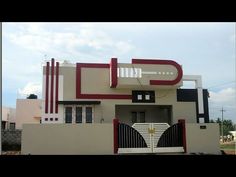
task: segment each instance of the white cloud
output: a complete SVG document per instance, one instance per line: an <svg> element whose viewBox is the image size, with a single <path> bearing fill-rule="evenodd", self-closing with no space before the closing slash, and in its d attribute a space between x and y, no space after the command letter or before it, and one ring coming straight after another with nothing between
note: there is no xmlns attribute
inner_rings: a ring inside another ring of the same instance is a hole
<svg viewBox="0 0 236 177"><path fill-rule="evenodd" d="M53 31L49 29L50 25L39 23L31 23L27 24L20 24L17 31L4 35L9 38L11 42L15 44L30 50L46 54L53 56L63 56L68 55L69 52L71 56L76 57L88 54L93 55L95 58L101 55L102 52L104 55L117 53L117 55L125 54L129 52L134 49L134 45L129 41L116 40L102 30L96 29L93 25L89 24L82 24L78 25L77 31L74 29L69 31L70 28L65 25L58 25L57 31Z"/></svg>
<svg viewBox="0 0 236 177"><path fill-rule="evenodd" d="M231 88L228 88L221 90L218 92L216 92L210 91L210 97L209 101L213 103L218 104L224 105L225 104L229 105L236 104L236 97L235 93L236 95L235 89L230 87Z"/></svg>
<svg viewBox="0 0 236 177"><path fill-rule="evenodd" d="M23 89L19 89L18 91L21 96L25 96L31 94L35 94L39 96L40 94L41 96L42 89L42 85L39 83L38 83L31 82L27 83L25 87Z"/></svg>

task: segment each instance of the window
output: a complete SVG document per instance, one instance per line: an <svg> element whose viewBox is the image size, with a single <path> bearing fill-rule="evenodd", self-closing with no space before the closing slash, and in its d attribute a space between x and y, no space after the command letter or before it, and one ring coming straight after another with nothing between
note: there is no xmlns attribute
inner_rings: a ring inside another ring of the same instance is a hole
<svg viewBox="0 0 236 177"><path fill-rule="evenodd" d="M145 100L150 100L150 95L145 95Z"/></svg>
<svg viewBox="0 0 236 177"><path fill-rule="evenodd" d="M72 123L72 107L66 107L65 112L65 123Z"/></svg>
<svg viewBox="0 0 236 177"><path fill-rule="evenodd" d="M137 99L140 100L142 100L142 95L137 95Z"/></svg>
<svg viewBox="0 0 236 177"><path fill-rule="evenodd" d="M141 123L145 123L145 112L139 112L139 122Z"/></svg>
<svg viewBox="0 0 236 177"><path fill-rule="evenodd" d="M48 118L45 118L45 121L48 121Z"/></svg>
<svg viewBox="0 0 236 177"><path fill-rule="evenodd" d="M82 123L82 107L76 107L76 123Z"/></svg>
<svg viewBox="0 0 236 177"><path fill-rule="evenodd" d="M92 123L92 107L86 107L86 123Z"/></svg>
<svg viewBox="0 0 236 177"><path fill-rule="evenodd" d="M15 130L15 123L10 123L10 130Z"/></svg>
<svg viewBox="0 0 236 177"><path fill-rule="evenodd" d="M50 118L50 121L53 121L53 118Z"/></svg>
<svg viewBox="0 0 236 177"><path fill-rule="evenodd" d="M58 118L55 118L55 121L58 121Z"/></svg>
<svg viewBox="0 0 236 177"><path fill-rule="evenodd" d="M132 123L137 123L137 112L132 112Z"/></svg>
<svg viewBox="0 0 236 177"><path fill-rule="evenodd" d="M6 129L6 121L2 121L2 127L1 125L3 131L4 130Z"/></svg>

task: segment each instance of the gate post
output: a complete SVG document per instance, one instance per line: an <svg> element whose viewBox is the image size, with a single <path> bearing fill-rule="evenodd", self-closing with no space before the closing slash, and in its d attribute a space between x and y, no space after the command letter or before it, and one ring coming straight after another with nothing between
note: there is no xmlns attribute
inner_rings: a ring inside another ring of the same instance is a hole
<svg viewBox="0 0 236 177"><path fill-rule="evenodd" d="M117 154L118 152L118 133L119 119L115 118L113 120L113 128L114 132L113 130L114 140L114 154Z"/></svg>
<svg viewBox="0 0 236 177"><path fill-rule="evenodd" d="M187 153L186 138L186 132L185 123L185 119L179 119L178 122L179 123L181 124L182 131L182 135L183 143L184 153Z"/></svg>

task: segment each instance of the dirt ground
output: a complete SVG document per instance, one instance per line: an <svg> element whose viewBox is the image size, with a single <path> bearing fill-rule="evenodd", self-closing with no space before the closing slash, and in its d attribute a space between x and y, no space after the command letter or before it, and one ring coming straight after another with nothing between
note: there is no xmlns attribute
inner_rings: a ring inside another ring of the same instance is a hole
<svg viewBox="0 0 236 177"><path fill-rule="evenodd" d="M22 153L19 151L6 151L4 152L3 150L2 155L20 155Z"/></svg>
<svg viewBox="0 0 236 177"><path fill-rule="evenodd" d="M225 142L220 144L222 145L220 146L225 146L223 148L221 147L221 150L222 150L228 155L236 155L236 147L235 146L236 142L234 141L230 141L232 142Z"/></svg>

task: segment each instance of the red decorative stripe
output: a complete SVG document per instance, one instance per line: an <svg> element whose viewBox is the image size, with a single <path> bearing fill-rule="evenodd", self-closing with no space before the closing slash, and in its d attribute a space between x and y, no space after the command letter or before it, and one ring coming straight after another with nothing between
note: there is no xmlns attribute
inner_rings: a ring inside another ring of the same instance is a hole
<svg viewBox="0 0 236 177"><path fill-rule="evenodd" d="M118 132L119 120L115 118L114 120L113 118L113 128L114 142L114 154L117 154L118 152Z"/></svg>
<svg viewBox="0 0 236 177"><path fill-rule="evenodd" d="M108 64L104 64L92 63L94 64L86 63L77 63L76 66L76 98L79 99L132 99L132 95L128 95L110 94L82 94L81 91L81 68L110 68L110 65Z"/></svg>
<svg viewBox="0 0 236 177"><path fill-rule="evenodd" d="M48 100L49 86L49 69L50 65L49 67L49 62L47 62L46 69L46 88L45 93L46 91L45 100L45 113L48 113Z"/></svg>
<svg viewBox="0 0 236 177"><path fill-rule="evenodd" d="M178 123L181 123L182 127L182 131L183 129L182 134L183 144L184 152L187 153L186 137L186 133L185 120L184 119L180 119L179 118Z"/></svg>
<svg viewBox="0 0 236 177"><path fill-rule="evenodd" d="M117 79L118 81L117 76L117 58L112 58L110 64L111 79L111 83L110 87L112 88L116 88L117 84Z"/></svg>
<svg viewBox="0 0 236 177"><path fill-rule="evenodd" d="M182 79L183 73L182 69L180 65L174 61L170 60L156 60L146 59L148 60L144 59L132 59L132 64L152 64L167 65L171 65L175 67L177 69L178 75L176 78L176 79L170 81L166 80L150 80L150 85L174 85L178 83Z"/></svg>
<svg viewBox="0 0 236 177"><path fill-rule="evenodd" d="M50 95L51 93L50 104L50 113L53 113L53 99L54 89L53 91L54 87L54 60L52 57L51 64L51 90Z"/></svg>
<svg viewBox="0 0 236 177"><path fill-rule="evenodd" d="M56 93L55 98L56 96L55 101L56 99L55 105L56 103L55 109L55 113L58 113L58 91L59 87L58 89L59 81L59 62L56 62Z"/></svg>

